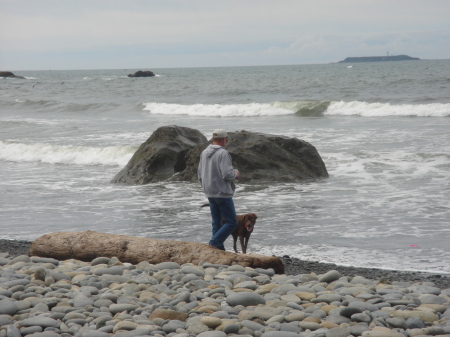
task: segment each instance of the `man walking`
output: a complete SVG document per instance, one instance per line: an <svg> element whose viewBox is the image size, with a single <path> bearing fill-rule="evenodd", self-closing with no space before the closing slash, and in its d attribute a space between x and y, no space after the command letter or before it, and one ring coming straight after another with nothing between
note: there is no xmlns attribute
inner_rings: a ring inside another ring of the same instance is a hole
<svg viewBox="0 0 450 337"><path fill-rule="evenodd" d="M198 169L198 175L199 181L209 202L212 219L212 237L208 244L225 251L224 242L237 226L237 219L234 204L232 198L235 190L235 186L233 180L239 179L240 175L239 171L233 169L231 155L224 148L226 145L228 136L226 131L222 129L218 129L213 132L212 144L207 147L201 154ZM222 226L222 218L225 220Z"/></svg>

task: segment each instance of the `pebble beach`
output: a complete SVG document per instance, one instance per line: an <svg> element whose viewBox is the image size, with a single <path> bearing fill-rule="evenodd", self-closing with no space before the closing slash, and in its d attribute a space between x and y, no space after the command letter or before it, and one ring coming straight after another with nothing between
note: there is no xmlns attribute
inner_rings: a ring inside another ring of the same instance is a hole
<svg viewBox="0 0 450 337"><path fill-rule="evenodd" d="M285 274L277 276L272 269L254 269L237 265L230 266L205 263L198 265L164 262L156 265L143 262L136 265L120 261L116 258L99 257L89 262L74 260L59 261L51 258L28 256L29 241L0 240L0 337L32 336L37 337L75 336L85 337L130 336L203 337L246 336L263 337L335 337L358 336L383 337L450 336L450 278L445 275L346 267L303 261L284 256Z"/></svg>

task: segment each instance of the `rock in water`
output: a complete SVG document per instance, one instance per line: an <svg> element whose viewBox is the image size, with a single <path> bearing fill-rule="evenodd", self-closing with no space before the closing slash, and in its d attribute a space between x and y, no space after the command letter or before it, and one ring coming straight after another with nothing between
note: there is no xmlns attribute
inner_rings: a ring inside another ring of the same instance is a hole
<svg viewBox="0 0 450 337"><path fill-rule="evenodd" d="M316 148L311 144L299 139L282 136L252 132L243 130L243 131L229 133L229 139L226 149L231 154L233 161L233 166L242 172L242 176L241 181L246 183L259 181L282 182L295 182L328 177L327 169ZM186 169L178 176L173 180L190 181L197 181L197 170L200 154L208 144L202 144L197 146L188 153L186 157Z"/></svg>
<svg viewBox="0 0 450 337"><path fill-rule="evenodd" d="M156 75L151 71L140 71L142 70L138 71L133 74L129 74L128 77L152 77Z"/></svg>
<svg viewBox="0 0 450 337"><path fill-rule="evenodd" d="M185 168L185 157L187 152L199 144L206 143L207 139L197 130L185 127L171 126L165 126L157 129L146 142L141 145L125 167L113 178L111 182L116 183L139 184L144 184L166 180L170 178L176 173L182 172Z"/></svg>
<svg viewBox="0 0 450 337"><path fill-rule="evenodd" d="M245 131L229 133L230 138L226 148L233 158L233 166L243 172L241 181L246 183L267 181L274 182L295 182L328 177L327 169L316 148L312 145L296 138ZM142 144L126 166L112 179L112 183L144 184L167 180L197 182L197 170L201 152L209 145L208 141L199 131L189 128L174 126L165 126L156 130L146 142Z"/></svg>
<svg viewBox="0 0 450 337"><path fill-rule="evenodd" d="M155 264L168 261L180 264L190 263L198 264L202 261L223 265L232 265L236 264L246 267L272 269L277 273L284 273L284 265L278 257L250 254L238 254L219 250L206 244L192 242L160 240L138 237L132 237L120 235L87 231L83 232L62 232L46 234L34 240L30 248L30 255L55 258L61 260L73 258L88 262L99 257L116 257L124 262L137 263L145 261ZM122 280L123 276L117 275L104 274L100 278ZM0 304L4 302L5 308L11 304L5 299Z"/></svg>
<svg viewBox="0 0 450 337"><path fill-rule="evenodd" d="M5 78L9 77L10 78L14 78L25 79L24 77L15 75L14 73L7 71L0 71L0 77L5 77Z"/></svg>

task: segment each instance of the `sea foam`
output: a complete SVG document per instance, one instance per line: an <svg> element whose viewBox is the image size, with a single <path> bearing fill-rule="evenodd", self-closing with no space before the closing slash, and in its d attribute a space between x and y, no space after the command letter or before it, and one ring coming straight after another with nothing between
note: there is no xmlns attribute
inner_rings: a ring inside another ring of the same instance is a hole
<svg viewBox="0 0 450 337"><path fill-rule="evenodd" d="M20 143L13 143L0 141L0 160L19 162L40 162L54 164L98 165L119 166L125 166L135 151L136 147L127 146L99 147L94 147L67 145L57 145L41 143L28 144Z"/></svg>

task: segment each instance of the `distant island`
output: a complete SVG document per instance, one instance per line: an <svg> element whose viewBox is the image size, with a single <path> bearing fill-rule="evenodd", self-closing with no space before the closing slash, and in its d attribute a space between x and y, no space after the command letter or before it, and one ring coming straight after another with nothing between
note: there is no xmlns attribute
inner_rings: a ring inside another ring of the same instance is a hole
<svg viewBox="0 0 450 337"><path fill-rule="evenodd" d="M402 61L417 60L421 60L418 58L411 57L407 55L397 55L395 56L379 56L357 57L348 57L342 61L337 62L340 63L347 63L366 62L374 62L395 61Z"/></svg>

